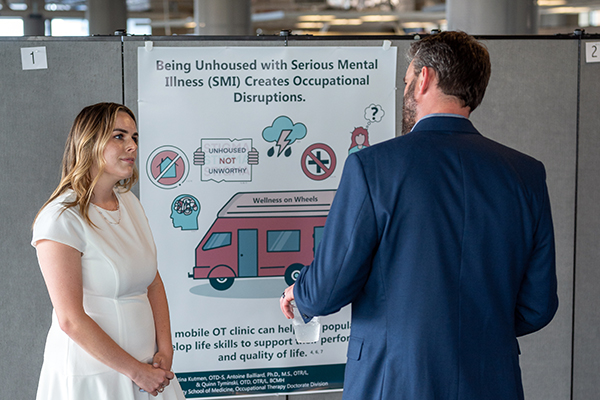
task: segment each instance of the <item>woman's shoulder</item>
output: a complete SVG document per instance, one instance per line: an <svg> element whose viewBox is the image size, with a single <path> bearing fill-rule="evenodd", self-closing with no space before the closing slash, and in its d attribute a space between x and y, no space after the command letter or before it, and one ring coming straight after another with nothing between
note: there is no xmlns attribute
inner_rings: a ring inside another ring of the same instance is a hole
<svg viewBox="0 0 600 400"><path fill-rule="evenodd" d="M84 245L82 240L85 236L85 223L79 212L79 206L69 207L65 207L68 203L74 201L76 197L73 191L69 190L50 202L41 210L36 219L33 228L33 236L32 243L35 247L36 242L43 239L48 239L69 245L83 252Z"/></svg>
<svg viewBox="0 0 600 400"><path fill-rule="evenodd" d="M80 217L79 206L67 207L68 204L76 200L76 195L74 191L69 189L57 197L47 204L45 206L40 212L36 221L42 217L49 217L54 216L56 219L66 213L67 218L75 218Z"/></svg>

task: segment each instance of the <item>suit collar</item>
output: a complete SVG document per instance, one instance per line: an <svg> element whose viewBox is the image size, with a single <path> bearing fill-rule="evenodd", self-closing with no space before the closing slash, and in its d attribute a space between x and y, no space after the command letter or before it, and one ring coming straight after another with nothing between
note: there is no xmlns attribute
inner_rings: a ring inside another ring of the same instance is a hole
<svg viewBox="0 0 600 400"><path fill-rule="evenodd" d="M419 120L415 125L411 133L415 133L421 131L448 131L468 133L479 133L469 119L456 115L439 114L435 115L429 115Z"/></svg>

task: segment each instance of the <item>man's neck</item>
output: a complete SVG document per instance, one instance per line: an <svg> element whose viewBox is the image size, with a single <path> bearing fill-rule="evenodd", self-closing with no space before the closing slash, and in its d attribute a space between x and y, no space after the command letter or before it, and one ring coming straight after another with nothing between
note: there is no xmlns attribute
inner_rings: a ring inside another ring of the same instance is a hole
<svg viewBox="0 0 600 400"><path fill-rule="evenodd" d="M459 114L449 113L434 113L432 114L428 114L421 118L421 120L424 119L434 117L453 117L457 118L468 119L468 118L464 116Z"/></svg>
<svg viewBox="0 0 600 400"><path fill-rule="evenodd" d="M453 114L462 116L468 118L470 114L470 108L461 106L455 101L443 101L433 102L430 104L425 104L417 110L417 120L431 114Z"/></svg>

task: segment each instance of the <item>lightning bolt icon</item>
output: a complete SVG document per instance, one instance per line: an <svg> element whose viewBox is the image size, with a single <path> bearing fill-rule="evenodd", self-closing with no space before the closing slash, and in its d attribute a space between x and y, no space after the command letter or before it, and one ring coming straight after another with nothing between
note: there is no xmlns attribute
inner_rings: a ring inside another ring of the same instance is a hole
<svg viewBox="0 0 600 400"><path fill-rule="evenodd" d="M280 134L279 138L277 142L277 146L279 146L278 157L284 150L288 145L291 141L287 139L290 134L293 130L282 130Z"/></svg>

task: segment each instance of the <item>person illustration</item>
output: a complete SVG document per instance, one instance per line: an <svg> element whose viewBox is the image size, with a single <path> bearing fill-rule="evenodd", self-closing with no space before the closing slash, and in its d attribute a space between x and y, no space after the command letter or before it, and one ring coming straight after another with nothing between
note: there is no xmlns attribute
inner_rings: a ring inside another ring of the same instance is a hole
<svg viewBox="0 0 600 400"><path fill-rule="evenodd" d="M558 306L554 235L545 169L540 161L482 136L468 118L482 101L492 71L487 49L474 38L462 32L440 32L411 43L408 55L411 61L406 72L402 124L403 135L349 155L313 261L299 272L296 282L284 291L279 305L286 318L293 318L292 299L304 320L333 313L352 303L352 316L342 400L440 400L523 400L518 338L544 328L553 318Z"/></svg>
<svg viewBox="0 0 600 400"><path fill-rule="evenodd" d="M181 228L181 230L198 230L198 224L197 220L200 210L200 203L195 197L187 194L183 194L175 198L171 206L171 217L174 228Z"/></svg>
<svg viewBox="0 0 600 400"><path fill-rule="evenodd" d="M353 153L357 152L362 149L370 146L368 139L368 132L365 128L361 127L356 127L353 131L351 135L351 144L348 153L349 155Z"/></svg>
<svg viewBox="0 0 600 400"><path fill-rule="evenodd" d="M145 213L139 201L130 190L137 180L138 174L135 164L138 145L138 134L134 115L128 107L114 103L99 103L84 108L76 117L67 139L62 165L62 176L58 186L36 216L33 227L32 245L36 248L39 264L53 305L52 322L47 338L36 400L82 400L149 399L153 396L160 400L184 400L183 392L171 369L173 354L168 306L164 287L157 266L156 249Z"/></svg>

